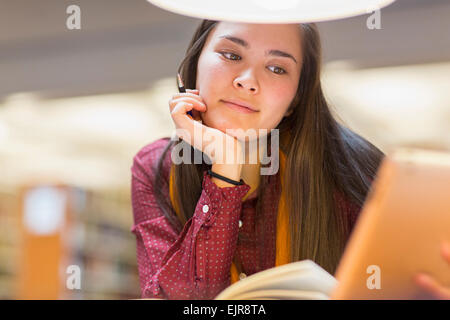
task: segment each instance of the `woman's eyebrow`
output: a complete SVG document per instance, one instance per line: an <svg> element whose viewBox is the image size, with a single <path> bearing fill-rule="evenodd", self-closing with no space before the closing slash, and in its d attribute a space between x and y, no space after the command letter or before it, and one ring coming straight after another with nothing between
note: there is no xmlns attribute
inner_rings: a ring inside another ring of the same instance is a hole
<svg viewBox="0 0 450 320"><path fill-rule="evenodd" d="M243 39L228 35L224 35L219 37L221 39L226 39L231 41L246 48L249 48L249 44L244 40ZM273 50L268 50L265 55L270 55L282 57L286 57L292 59L297 65L297 62L295 58L290 54L283 51L272 49Z"/></svg>

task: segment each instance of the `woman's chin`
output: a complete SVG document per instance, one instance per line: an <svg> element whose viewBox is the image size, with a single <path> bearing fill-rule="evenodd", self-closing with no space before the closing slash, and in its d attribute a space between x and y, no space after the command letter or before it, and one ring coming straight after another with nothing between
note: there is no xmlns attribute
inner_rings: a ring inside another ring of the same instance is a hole
<svg viewBox="0 0 450 320"><path fill-rule="evenodd" d="M248 141L253 138L257 138L257 133L258 132L253 129L249 128L243 128L229 127L231 128L223 129L218 129L225 133L241 141Z"/></svg>
<svg viewBox="0 0 450 320"><path fill-rule="evenodd" d="M232 130L228 132L224 132L231 136L235 138L241 142L248 142L259 139L258 138L257 132L253 130L255 129L241 129L243 130L238 130L234 131Z"/></svg>
<svg viewBox="0 0 450 320"><path fill-rule="evenodd" d="M253 128L249 128L248 125L244 126L240 126L235 119L230 119L229 121L225 121L224 116L222 115L214 119L209 119L211 118L203 115L202 120L203 124L209 127L214 128L223 132L224 133L229 135L241 141L248 141L254 139L252 138L257 138L258 134L258 130ZM217 119L221 119L221 121L217 121Z"/></svg>

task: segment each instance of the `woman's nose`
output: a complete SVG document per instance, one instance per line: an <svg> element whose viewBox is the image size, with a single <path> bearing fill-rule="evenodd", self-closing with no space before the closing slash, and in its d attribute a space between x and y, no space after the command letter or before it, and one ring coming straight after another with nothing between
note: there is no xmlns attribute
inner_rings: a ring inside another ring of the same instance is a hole
<svg viewBox="0 0 450 320"><path fill-rule="evenodd" d="M258 92L259 88L256 79L251 75L247 75L242 77L237 78L234 82L236 88L240 90L246 90L254 94Z"/></svg>

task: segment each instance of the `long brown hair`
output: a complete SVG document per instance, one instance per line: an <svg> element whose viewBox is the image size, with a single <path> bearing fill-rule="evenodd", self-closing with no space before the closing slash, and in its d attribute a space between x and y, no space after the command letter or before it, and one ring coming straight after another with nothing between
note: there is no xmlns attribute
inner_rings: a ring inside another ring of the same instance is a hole
<svg viewBox="0 0 450 320"><path fill-rule="evenodd" d="M347 214L345 207L337 206L337 194L359 208L363 204L379 165L384 155L381 151L369 142L337 121L332 115L321 88L321 49L319 33L315 24L299 24L302 34L303 61L297 93L288 110L294 111L282 120L278 126L280 137L280 148L286 155L286 175L279 178L284 179L286 198L289 215L291 262L310 258L330 273L334 274L350 233L351 217ZM196 205L202 191L203 172L212 166L205 163L197 164L175 164L174 179L177 192L175 196L182 217L181 221L174 212L167 194L163 192L163 187L155 188L155 197L168 220L180 232L186 222L193 216ZM196 88L196 83L198 59L209 34L219 21L203 20L195 32L178 70L187 88ZM168 186L167 177L163 173L163 163L167 153L174 145L186 142L172 140L168 144L158 162L154 186ZM264 200L263 191L268 182L268 175L260 175L255 222L263 217ZM198 150L191 147L192 160ZM289 143L283 144L287 134Z"/></svg>

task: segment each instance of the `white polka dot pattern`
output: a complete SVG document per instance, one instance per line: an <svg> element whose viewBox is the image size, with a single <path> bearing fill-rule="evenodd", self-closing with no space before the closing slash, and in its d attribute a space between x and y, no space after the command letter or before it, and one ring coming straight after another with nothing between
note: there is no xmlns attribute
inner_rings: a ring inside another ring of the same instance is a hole
<svg viewBox="0 0 450 320"><path fill-rule="evenodd" d="M170 299L212 299L230 284L230 271L232 259L236 248L239 229L238 224L242 206L242 198L250 191L250 186L246 184L238 186L219 188L204 171L203 184L203 190L197 204L194 215L185 225L180 235L177 235L157 205L153 192L152 182L154 174L152 167L157 161L168 141L160 139L140 150L134 158L132 169L132 200L134 219L135 223L131 230L136 236L137 242L137 255L142 297L154 297ZM168 156L170 166L170 150ZM167 180L169 176L167 171Z"/></svg>
<svg viewBox="0 0 450 320"><path fill-rule="evenodd" d="M231 284L230 269L234 254L238 255L247 276L260 271L273 267L275 263L276 221L280 191L279 174L269 176L269 185L263 193L265 201L262 220L255 221L257 197L252 195L242 202L243 197L249 192L250 186L246 184L238 186L219 188L204 171L201 195L197 203L193 217L186 222L180 235L176 232L163 214L156 201L153 191L154 167L169 139L160 139L140 149L133 159L131 189L134 224L131 230L136 235L137 245L137 258L142 298L187 299L211 299ZM171 160L169 151L166 156L163 169L163 173L168 182ZM240 232L251 240L241 243L237 241ZM266 236L262 244L257 236L264 231ZM168 184L161 190L169 197ZM259 262L259 254L264 255L264 261Z"/></svg>

